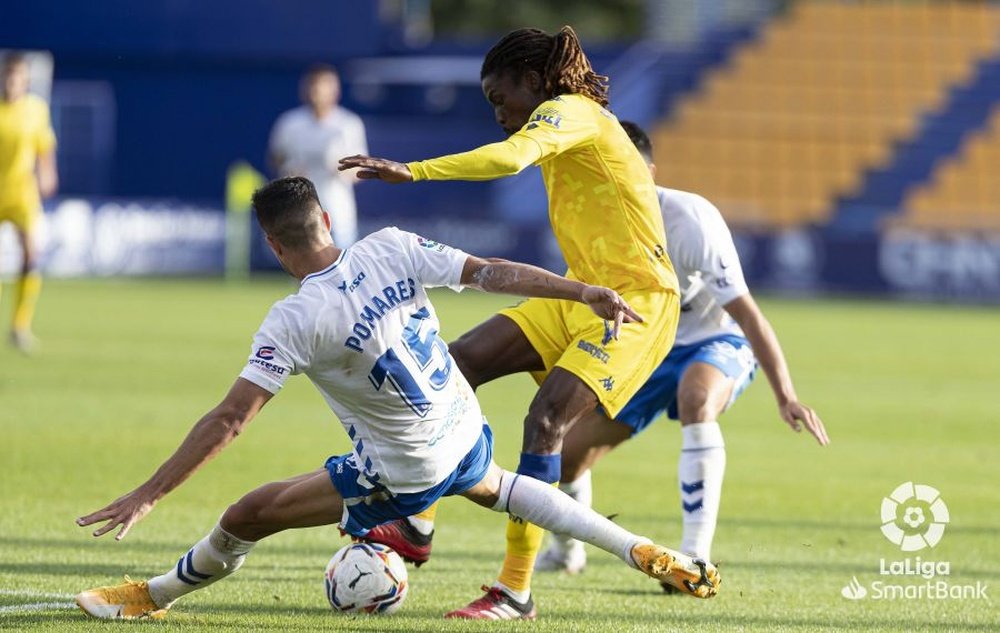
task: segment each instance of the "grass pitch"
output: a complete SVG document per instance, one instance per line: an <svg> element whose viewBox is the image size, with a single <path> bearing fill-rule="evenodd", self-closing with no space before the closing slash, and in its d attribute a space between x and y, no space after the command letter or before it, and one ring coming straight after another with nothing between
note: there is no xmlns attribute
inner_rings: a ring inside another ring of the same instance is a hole
<svg viewBox="0 0 1000 633"><path fill-rule="evenodd" d="M479 585L492 581L501 561L505 517L452 498L441 506L433 561L410 574L412 591L400 614L385 618L350 618L331 614L322 592L322 574L326 561L345 542L333 527L280 534L257 547L240 573L180 602L164 622L135 623L136 628L225 631L286 630L480 631L493 629L546 631L705 630L988 630L998 623L1000 528L998 445L1000 441L1000 369L998 311L987 309L829 301L767 301L762 304L780 334L802 399L820 411L834 444L822 450L808 436L791 433L779 419L763 376L723 419L729 462L715 555L723 564L724 583L719 597L707 602L661 594L657 585L602 552L591 550L588 571L575 578L539 574L534 585L540 618L536 623L469 623L442 620L442 614L478 596ZM346 437L306 378L295 378L228 451L163 501L122 543L92 537L72 521L136 486L174 449L193 422L220 399L244 364L252 334L272 301L295 290L286 280L268 280L230 287L215 281L118 281L48 282L36 326L44 345L32 359L0 351L0 628L75 631L123 630L119 624L92 621L68 607L70 595L86 587L159 574L211 527L227 504L259 484L317 468L328 455L350 450ZM924 578L880 576L880 562L906 558L880 534L880 500L905 480L936 486L949 506L952 519L939 546L917 553L923 560L950 561L951 575L933 578L955 584L985 583L990 600L846 600L840 591L855 575L863 586L879 581L916 586ZM670 545L680 540L676 463L680 437L673 423L661 421L599 465L595 475L596 507L631 529ZM496 460L507 468L517 465L521 422L534 387L526 377L512 377L482 388L481 400L496 434ZM446 292L434 295L448 341L510 301L469 292L458 296Z"/></svg>

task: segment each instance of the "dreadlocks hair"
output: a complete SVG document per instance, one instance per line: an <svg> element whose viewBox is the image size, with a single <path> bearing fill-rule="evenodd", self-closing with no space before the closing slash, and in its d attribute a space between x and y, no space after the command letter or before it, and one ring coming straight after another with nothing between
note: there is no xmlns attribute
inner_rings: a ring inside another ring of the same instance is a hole
<svg viewBox="0 0 1000 633"><path fill-rule="evenodd" d="M606 107L608 103L608 77L595 73L581 46L575 31L569 26L564 26L557 34L550 35L541 30L533 28L523 28L510 32L492 47L485 57L481 71L481 79L489 75L508 72L518 79L528 71L536 71L543 79L545 92L552 96L567 94L581 94Z"/></svg>

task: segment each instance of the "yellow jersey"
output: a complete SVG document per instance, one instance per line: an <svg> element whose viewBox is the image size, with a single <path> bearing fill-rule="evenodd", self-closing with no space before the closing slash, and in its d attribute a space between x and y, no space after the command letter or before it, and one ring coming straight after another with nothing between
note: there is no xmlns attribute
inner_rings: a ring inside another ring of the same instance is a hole
<svg viewBox="0 0 1000 633"><path fill-rule="evenodd" d="M662 290L678 292L677 278L666 252L666 237L654 182L645 162L614 115L584 95L568 94L544 102L534 111L523 128L503 142L486 145L468 152L407 164L415 180L485 180L512 175L533 164L541 167L549 202L549 217L559 246L573 276L586 283L607 286L617 291Z"/></svg>
<svg viewBox="0 0 1000 633"><path fill-rule="evenodd" d="M0 213L15 211L36 211L41 205L35 171L38 156L47 154L54 149L56 141L50 122L49 110L45 101L34 95L28 94L13 102L0 100Z"/></svg>

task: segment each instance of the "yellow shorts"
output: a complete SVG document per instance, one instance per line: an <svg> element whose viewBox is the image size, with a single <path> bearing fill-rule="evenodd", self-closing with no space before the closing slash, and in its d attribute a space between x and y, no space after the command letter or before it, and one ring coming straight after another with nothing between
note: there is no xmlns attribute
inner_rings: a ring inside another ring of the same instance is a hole
<svg viewBox="0 0 1000 633"><path fill-rule="evenodd" d="M20 231L29 235L36 225L40 213L38 209L17 205L12 206L0 206L0 224L6 222L10 222Z"/></svg>
<svg viewBox="0 0 1000 633"><path fill-rule="evenodd" d="M528 299L519 305L499 311L515 322L544 361L545 371L532 374L540 384L553 367L560 367L578 377L593 390L608 416L613 419L643 385L672 347L679 318L679 296L671 291L636 291L623 294L623 298L644 319L643 323L622 324L618 340L611 339L609 327L585 304L566 300Z"/></svg>

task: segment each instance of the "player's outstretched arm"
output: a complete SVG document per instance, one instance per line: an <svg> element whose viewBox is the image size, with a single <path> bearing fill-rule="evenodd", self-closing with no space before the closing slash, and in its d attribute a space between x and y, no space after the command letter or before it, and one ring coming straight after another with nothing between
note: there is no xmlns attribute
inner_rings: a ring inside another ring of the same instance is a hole
<svg viewBox="0 0 1000 633"><path fill-rule="evenodd" d="M589 285L554 274L544 269L526 264L494 258L484 259L471 256L466 260L461 280L463 286L475 288L487 292L531 297L572 300L587 304L598 317L614 322L613 336L616 340L621 323L639 322L643 320L618 293L608 288Z"/></svg>
<svg viewBox="0 0 1000 633"><path fill-rule="evenodd" d="M92 534L96 537L101 536L120 526L116 541L124 538L134 524L148 514L159 500L182 483L229 444L253 418L272 396L270 392L240 377L230 390L222 402L198 421L172 456L166 460L148 481L100 510L76 519L80 527L102 522L107 522Z"/></svg>
<svg viewBox="0 0 1000 633"><path fill-rule="evenodd" d="M774 330L750 294L745 294L725 304L724 308L742 328L753 349L754 353L766 375L777 400L781 417L795 431L801 431L803 425L821 445L829 445L829 439L823 423L814 410L799 401L792 381L786 360Z"/></svg>
<svg viewBox="0 0 1000 633"><path fill-rule="evenodd" d="M488 144L467 152L405 164L385 159L358 155L342 158L339 162L339 170L358 169L357 177L361 179L377 179L392 183L398 183L425 180L463 180L476 181L491 180L516 174L532 164L542 157L542 148L530 138L516 135L505 141Z"/></svg>

